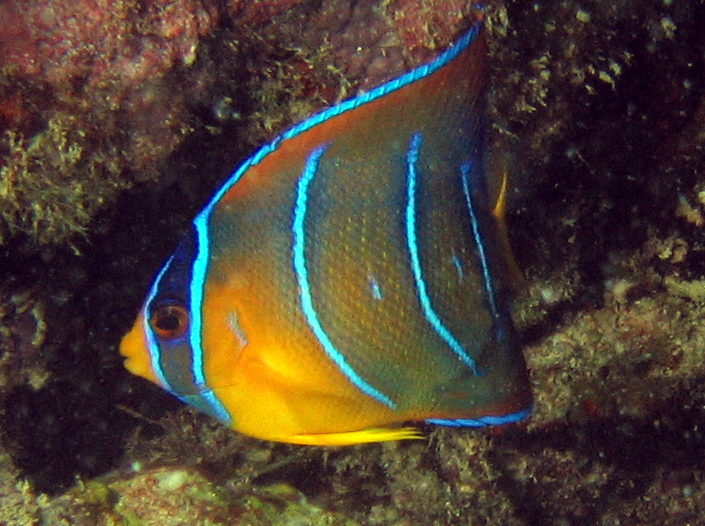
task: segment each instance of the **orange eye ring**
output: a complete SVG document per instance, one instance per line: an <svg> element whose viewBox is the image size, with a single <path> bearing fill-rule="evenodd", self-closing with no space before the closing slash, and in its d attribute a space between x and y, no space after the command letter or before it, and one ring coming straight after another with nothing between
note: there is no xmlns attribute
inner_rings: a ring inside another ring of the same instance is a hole
<svg viewBox="0 0 705 526"><path fill-rule="evenodd" d="M149 321L150 326L157 336L164 339L173 339L178 338L184 335L188 329L190 320L189 313L183 306L175 304L165 304L155 308Z"/></svg>

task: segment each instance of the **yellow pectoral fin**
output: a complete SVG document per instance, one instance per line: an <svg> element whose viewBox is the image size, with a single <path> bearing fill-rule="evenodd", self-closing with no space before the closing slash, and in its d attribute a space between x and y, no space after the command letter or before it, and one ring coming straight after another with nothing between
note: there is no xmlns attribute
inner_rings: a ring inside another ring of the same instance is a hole
<svg viewBox="0 0 705 526"><path fill-rule="evenodd" d="M357 431L336 433L320 434L307 434L288 436L280 440L290 443L304 445L335 446L342 446L358 444L413 439L423 439L424 435L417 429L412 427L406 427L402 428L370 428Z"/></svg>

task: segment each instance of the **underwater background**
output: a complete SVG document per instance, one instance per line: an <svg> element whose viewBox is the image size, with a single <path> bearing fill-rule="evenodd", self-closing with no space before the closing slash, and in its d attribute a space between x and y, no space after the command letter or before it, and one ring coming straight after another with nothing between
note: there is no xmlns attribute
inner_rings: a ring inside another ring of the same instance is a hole
<svg viewBox="0 0 705 526"><path fill-rule="evenodd" d="M313 113L431 60L467 27L474 2L387 0L128 0L5 0L0 7L0 524L11 525L388 525L589 525L705 525L705 384L705 62L704 1L694 0L495 1L487 3L493 162L507 166L512 184L506 219L517 262L525 276L512 306L532 378L536 409L527 423L489 431L425 427L426 440L335 448L300 447L256 441L226 429L124 370L116 347L132 323L151 280L189 222L231 171L259 145Z"/></svg>

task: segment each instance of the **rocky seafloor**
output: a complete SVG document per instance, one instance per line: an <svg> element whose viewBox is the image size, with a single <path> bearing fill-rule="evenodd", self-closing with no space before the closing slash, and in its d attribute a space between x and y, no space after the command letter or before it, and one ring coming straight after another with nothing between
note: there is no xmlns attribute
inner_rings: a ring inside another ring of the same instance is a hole
<svg viewBox="0 0 705 526"><path fill-rule="evenodd" d="M123 370L116 346L132 322L150 281L186 225L230 171L258 145L318 109L373 86L431 58L464 28L473 3L457 1L155 0L7 1L0 4L0 439L0 524L7 525L534 525L705 525L705 235L705 35L701 28L705 5L695 0L538 1L498 0L487 4L490 50L490 97L494 155L506 156L513 184L506 222L525 281L517 292L513 310L534 384L535 412L526 423L497 430L423 428L426 440L339 448L299 447L256 441L226 429Z"/></svg>

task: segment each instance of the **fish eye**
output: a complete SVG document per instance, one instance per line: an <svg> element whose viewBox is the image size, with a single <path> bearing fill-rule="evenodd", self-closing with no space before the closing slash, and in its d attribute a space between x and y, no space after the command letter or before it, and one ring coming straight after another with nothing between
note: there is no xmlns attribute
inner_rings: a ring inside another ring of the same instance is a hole
<svg viewBox="0 0 705 526"><path fill-rule="evenodd" d="M165 304L154 308L149 322L150 326L158 337L166 339L173 339L181 337L186 333L189 325L189 315L187 311L183 306L174 304Z"/></svg>

